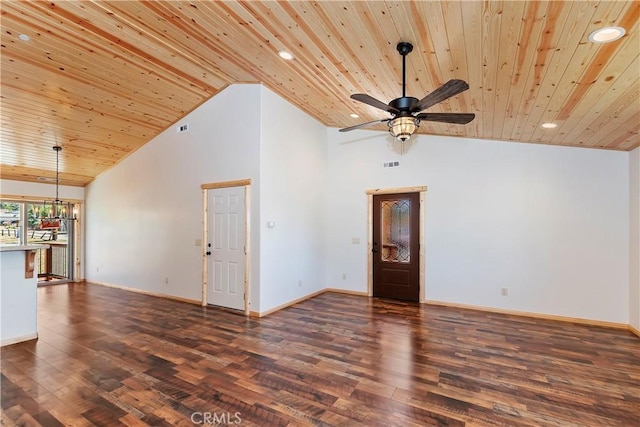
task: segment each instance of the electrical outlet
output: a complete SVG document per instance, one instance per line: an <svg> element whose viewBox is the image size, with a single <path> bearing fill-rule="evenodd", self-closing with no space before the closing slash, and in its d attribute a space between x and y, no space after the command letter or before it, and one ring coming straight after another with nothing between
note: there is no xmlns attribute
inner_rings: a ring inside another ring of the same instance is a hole
<svg viewBox="0 0 640 427"><path fill-rule="evenodd" d="M298 287L302 287L302 280L299 280L298 283Z"/></svg>
<svg viewBox="0 0 640 427"><path fill-rule="evenodd" d="M96 267L96 271L98 274L99 270L99 267Z"/></svg>
<svg viewBox="0 0 640 427"><path fill-rule="evenodd" d="M168 284L169 282L169 281L168 277L165 277L165 284Z"/></svg>
<svg viewBox="0 0 640 427"><path fill-rule="evenodd" d="M504 296L508 296L508 288L502 288L501 291L501 295Z"/></svg>
<svg viewBox="0 0 640 427"><path fill-rule="evenodd" d="M343 273L342 275L342 279L345 280L346 280L347 276L346 273Z"/></svg>

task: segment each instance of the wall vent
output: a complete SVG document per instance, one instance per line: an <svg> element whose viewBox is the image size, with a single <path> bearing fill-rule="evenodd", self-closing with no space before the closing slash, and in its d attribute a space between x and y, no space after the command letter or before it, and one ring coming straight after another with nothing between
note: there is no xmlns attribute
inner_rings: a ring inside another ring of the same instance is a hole
<svg viewBox="0 0 640 427"><path fill-rule="evenodd" d="M392 162L387 162L383 163L383 167L387 168L388 167L398 167L399 165L399 161L394 161Z"/></svg>
<svg viewBox="0 0 640 427"><path fill-rule="evenodd" d="M177 131L178 133L188 131L189 129L189 125L187 124L182 124L177 127Z"/></svg>

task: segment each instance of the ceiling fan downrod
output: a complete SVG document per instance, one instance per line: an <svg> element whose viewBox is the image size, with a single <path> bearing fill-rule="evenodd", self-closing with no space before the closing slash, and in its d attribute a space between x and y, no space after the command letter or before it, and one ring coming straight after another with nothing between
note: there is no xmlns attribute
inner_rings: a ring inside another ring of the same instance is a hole
<svg viewBox="0 0 640 427"><path fill-rule="evenodd" d="M397 46L397 51L401 54L402 58L402 75L403 79L402 92L402 97L405 98L406 96L406 57L413 49L413 45L408 42L399 42Z"/></svg>

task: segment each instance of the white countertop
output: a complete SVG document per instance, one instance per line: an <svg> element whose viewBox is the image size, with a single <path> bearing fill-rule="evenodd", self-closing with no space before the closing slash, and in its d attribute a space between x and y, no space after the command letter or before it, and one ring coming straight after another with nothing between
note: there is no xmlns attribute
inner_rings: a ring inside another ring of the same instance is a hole
<svg viewBox="0 0 640 427"><path fill-rule="evenodd" d="M39 249L48 248L49 246L50 245L42 244L33 244L29 245L0 245L0 252L21 251L35 250Z"/></svg>

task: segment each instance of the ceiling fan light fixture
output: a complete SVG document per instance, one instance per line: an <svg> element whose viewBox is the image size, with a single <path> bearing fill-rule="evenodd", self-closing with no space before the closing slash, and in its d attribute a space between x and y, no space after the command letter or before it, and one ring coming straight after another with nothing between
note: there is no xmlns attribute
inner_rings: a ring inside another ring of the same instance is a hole
<svg viewBox="0 0 640 427"><path fill-rule="evenodd" d="M617 40L621 38L625 35L626 31L623 27L605 27L600 29L596 30L589 34L588 38L591 42L596 43L606 43L611 42Z"/></svg>
<svg viewBox="0 0 640 427"><path fill-rule="evenodd" d="M411 116L401 116L403 117L398 117L391 120L388 123L390 134L399 141L404 142L410 139L411 135L418 129L421 120Z"/></svg>
<svg viewBox="0 0 640 427"><path fill-rule="evenodd" d="M350 117L355 118L359 118L359 115L355 113L352 113L351 112Z"/></svg>
<svg viewBox="0 0 640 427"><path fill-rule="evenodd" d="M546 129L552 129L557 127L557 125L556 123L548 122L547 123L543 123L541 126Z"/></svg>

